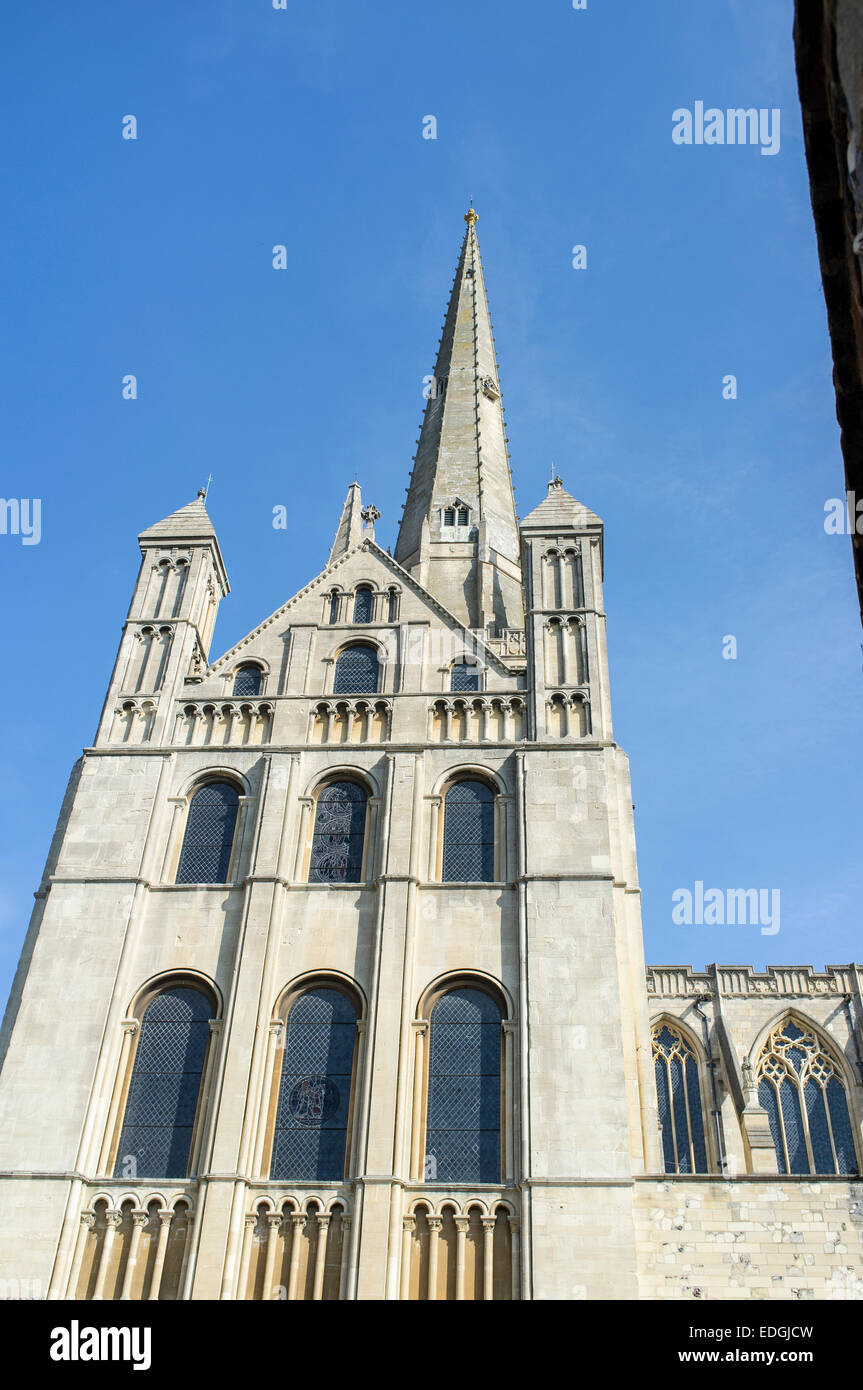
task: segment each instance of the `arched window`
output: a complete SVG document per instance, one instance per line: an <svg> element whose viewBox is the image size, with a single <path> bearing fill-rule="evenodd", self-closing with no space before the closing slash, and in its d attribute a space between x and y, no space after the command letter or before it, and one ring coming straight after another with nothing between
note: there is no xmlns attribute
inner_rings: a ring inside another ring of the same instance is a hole
<svg viewBox="0 0 863 1390"><path fill-rule="evenodd" d="M399 605L399 593L397 589L391 588L388 594L388 622L392 623L397 622Z"/></svg>
<svg viewBox="0 0 863 1390"><path fill-rule="evenodd" d="M338 622L339 612L339 593L334 591L330 597L329 614L329 624L335 624Z"/></svg>
<svg viewBox="0 0 863 1390"><path fill-rule="evenodd" d="M262 681L262 672L260 668L254 665L246 665L241 667L236 671L233 684L232 695L236 697L243 697L256 696L260 694Z"/></svg>
<svg viewBox="0 0 863 1390"><path fill-rule="evenodd" d="M354 601L353 618L353 623L369 623L372 619L373 596L371 588L361 587L356 590Z"/></svg>
<svg viewBox="0 0 863 1390"><path fill-rule="evenodd" d="M213 1009L212 1002L202 990L184 984L160 990L147 1006L141 1024L115 1166L115 1177L146 1179L176 1179L188 1176L189 1160Z"/></svg>
<svg viewBox="0 0 863 1390"><path fill-rule="evenodd" d="M341 652L336 661L333 690L333 694L366 694L377 693L379 680L379 664L378 653L374 647L366 645L349 646Z"/></svg>
<svg viewBox="0 0 863 1390"><path fill-rule="evenodd" d="M176 878L178 884L227 882L240 796L232 782L214 781L203 785L194 793L189 808L184 837Z"/></svg>
<svg viewBox="0 0 863 1390"><path fill-rule="evenodd" d="M494 795L491 789L483 780L465 779L456 782L446 794L444 809L442 880L446 882L469 882L494 881Z"/></svg>
<svg viewBox="0 0 863 1390"><path fill-rule="evenodd" d="M479 670L477 664L465 662L455 662L451 668L450 679L450 691L455 692L475 692L479 690Z"/></svg>
<svg viewBox="0 0 863 1390"><path fill-rule="evenodd" d="M362 870L367 798L365 790L353 781L340 781L327 784L318 795L310 860L309 882L359 882Z"/></svg>
<svg viewBox="0 0 863 1390"><path fill-rule="evenodd" d="M653 1031L653 1052L665 1171L671 1173L704 1173L708 1171L697 1059L693 1049L680 1030L665 1023Z"/></svg>
<svg viewBox="0 0 863 1390"><path fill-rule="evenodd" d="M501 1178L500 1107L501 1077L501 1010L492 997L481 989L462 987L450 990L439 999L432 1010L429 1035L428 1100L424 1170L430 1181L448 1183L500 1182Z"/></svg>
<svg viewBox="0 0 863 1390"><path fill-rule="evenodd" d="M858 1167L843 1078L839 1067L823 1046L813 1029L799 1026L793 1019L787 1018L772 1030L762 1049L757 1068L759 1103L768 1113L780 1174L851 1174L858 1172Z"/></svg>
<svg viewBox="0 0 863 1390"><path fill-rule="evenodd" d="M347 1139L356 1034L357 1011L351 999L338 988L316 987L301 994L288 1013L277 1105L270 1177L277 1180L310 1180L340 1182L345 1176Z"/></svg>

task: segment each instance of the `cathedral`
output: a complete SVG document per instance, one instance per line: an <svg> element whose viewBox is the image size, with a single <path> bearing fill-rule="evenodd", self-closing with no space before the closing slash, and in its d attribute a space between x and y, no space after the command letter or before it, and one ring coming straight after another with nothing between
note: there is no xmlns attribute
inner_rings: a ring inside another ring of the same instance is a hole
<svg viewBox="0 0 863 1390"><path fill-rule="evenodd" d="M214 655L210 638L229 579L203 494L139 535L142 558L97 732L70 778L6 1014L0 1045L0 1277L7 1295L65 1300L326 1300L819 1299L863 1297L861 968L645 966L628 759L613 737L603 595L603 521L555 479L524 518L516 517L498 369L473 210L469 210L393 556L374 539L378 513L351 483L324 568L226 653Z"/></svg>

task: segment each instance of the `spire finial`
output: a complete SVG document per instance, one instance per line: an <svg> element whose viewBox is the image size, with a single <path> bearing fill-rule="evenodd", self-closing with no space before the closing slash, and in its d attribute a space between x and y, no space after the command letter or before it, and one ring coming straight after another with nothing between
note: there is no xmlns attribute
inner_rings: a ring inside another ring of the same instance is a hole
<svg viewBox="0 0 863 1390"><path fill-rule="evenodd" d="M465 215L464 221L465 220L470 230L478 220L478 215L474 209L471 196L469 210Z"/></svg>

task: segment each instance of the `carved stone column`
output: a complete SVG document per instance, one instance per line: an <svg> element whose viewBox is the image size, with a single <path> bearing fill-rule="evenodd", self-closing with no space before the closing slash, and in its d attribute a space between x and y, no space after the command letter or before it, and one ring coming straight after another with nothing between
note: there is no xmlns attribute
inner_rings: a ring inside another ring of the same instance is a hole
<svg viewBox="0 0 863 1390"><path fill-rule="evenodd" d="M237 1290L238 1299L245 1299L252 1249L254 1230L257 1223L257 1216L254 1212L245 1217Z"/></svg>
<svg viewBox="0 0 863 1390"><path fill-rule="evenodd" d="M493 1301L493 1241L496 1219L492 1217L482 1217L483 1239L483 1301Z"/></svg>
<svg viewBox="0 0 863 1390"><path fill-rule="evenodd" d="M287 1297L288 1301L296 1301L299 1271L300 1244L306 1220L305 1213L292 1212L290 1216L291 1232L291 1248Z"/></svg>
<svg viewBox="0 0 863 1390"><path fill-rule="evenodd" d="M269 1213L266 1218L268 1228L267 1233L265 1268L262 1296L264 1300L273 1300L273 1277L278 1249L282 1217L280 1213Z"/></svg>
<svg viewBox="0 0 863 1390"><path fill-rule="evenodd" d="M104 1291L117 1231L122 1223L122 1214L117 1211L108 1211L106 1215L106 1227L100 1257L93 1297L93 1301L101 1301L104 1297Z"/></svg>
<svg viewBox="0 0 863 1390"><path fill-rule="evenodd" d="M415 1217L411 1215L405 1215L402 1221L402 1243L400 1281L400 1301L408 1301L410 1296L411 1251L412 1241L416 1226Z"/></svg>
<svg viewBox="0 0 863 1390"><path fill-rule="evenodd" d="M464 1301L465 1291L465 1267L466 1241L470 1223L468 1216L454 1216L456 1232L456 1301Z"/></svg>
<svg viewBox="0 0 863 1390"><path fill-rule="evenodd" d="M143 1229L148 1221L148 1215L146 1211L134 1212L132 1218L133 1225L129 1249L125 1267L120 1297L120 1301L128 1301L131 1297L131 1288L137 1261L139 1245Z"/></svg>
<svg viewBox="0 0 863 1390"><path fill-rule="evenodd" d="M317 1217L317 1235L313 1290L312 1296L314 1301L322 1300L328 1237L328 1232L332 1217L328 1214L319 1213Z"/></svg>
<svg viewBox="0 0 863 1390"><path fill-rule="evenodd" d="M159 1217L160 1227L157 1244L156 1254L152 1273L148 1300L156 1302L159 1298L161 1282L166 1252L173 1216L172 1211L159 1211Z"/></svg>
<svg viewBox="0 0 863 1390"><path fill-rule="evenodd" d="M437 1300L437 1287L440 1238L443 1222L441 1217L430 1216L427 1221L429 1232L428 1285L427 1294L427 1301Z"/></svg>

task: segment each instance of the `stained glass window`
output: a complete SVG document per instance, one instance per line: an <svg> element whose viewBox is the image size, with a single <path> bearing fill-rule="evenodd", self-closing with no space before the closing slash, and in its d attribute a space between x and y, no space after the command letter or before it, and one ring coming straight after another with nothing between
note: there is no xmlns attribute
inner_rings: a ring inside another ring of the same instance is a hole
<svg viewBox="0 0 863 1390"><path fill-rule="evenodd" d="M310 862L309 882L360 882L362 867L366 812L366 792L355 782L345 781L328 784L318 795Z"/></svg>
<svg viewBox="0 0 863 1390"><path fill-rule="evenodd" d="M855 1174L858 1167L844 1084L839 1066L826 1051L813 1030L787 1019L772 1031L763 1047L757 1068L759 1102L768 1115L780 1173L785 1174Z"/></svg>
<svg viewBox="0 0 863 1390"><path fill-rule="evenodd" d="M493 999L483 991L466 987L451 990L442 996L433 1009L430 1020L426 1149L423 1169L431 1181L447 1183L499 1183L501 1176L500 1141L501 1037L501 1011Z"/></svg>
<svg viewBox="0 0 863 1390"><path fill-rule="evenodd" d="M227 880L239 803L239 795L235 786L229 782L214 781L201 786L193 795L188 813L184 838L176 878L176 883L225 883Z"/></svg>
<svg viewBox="0 0 863 1390"><path fill-rule="evenodd" d="M354 598L353 623L371 623L372 617L373 595L371 589L363 587L357 590Z"/></svg>
<svg viewBox="0 0 863 1390"><path fill-rule="evenodd" d="M475 692L479 690L479 674L478 667L474 664L461 662L453 664L451 671L450 688L452 692Z"/></svg>
<svg viewBox="0 0 863 1390"><path fill-rule="evenodd" d="M483 781L466 779L455 783L445 797L442 880L446 882L469 882L492 881L494 876L494 796L488 785Z"/></svg>
<svg viewBox="0 0 863 1390"><path fill-rule="evenodd" d="M350 646L342 651L337 659L334 676L333 694L368 694L378 692L379 664L376 648L366 645Z"/></svg>
<svg viewBox="0 0 863 1390"><path fill-rule="evenodd" d="M251 665L240 667L235 674L232 693L236 697L257 696L261 691L262 673L259 667Z"/></svg>
<svg viewBox="0 0 863 1390"><path fill-rule="evenodd" d="M704 1173L708 1172L702 1107L699 1084L697 1060L693 1049L680 1031L666 1024L653 1033L653 1052L665 1171L671 1173Z"/></svg>
<svg viewBox="0 0 863 1390"><path fill-rule="evenodd" d="M300 995L288 1014L276 1115L274 1141L270 1177L279 1180L313 1180L337 1182L345 1177L346 1147L356 1029L356 1009L346 994L333 988L319 987Z"/></svg>
<svg viewBox="0 0 863 1390"><path fill-rule="evenodd" d="M178 986L163 990L151 1001L144 1013L132 1072L114 1175L132 1179L185 1178L188 1172L189 1157L213 1009L205 993L192 987Z"/></svg>

